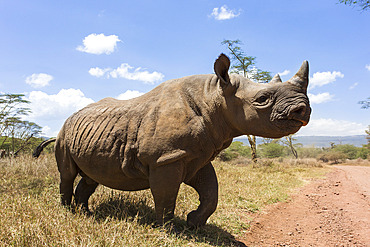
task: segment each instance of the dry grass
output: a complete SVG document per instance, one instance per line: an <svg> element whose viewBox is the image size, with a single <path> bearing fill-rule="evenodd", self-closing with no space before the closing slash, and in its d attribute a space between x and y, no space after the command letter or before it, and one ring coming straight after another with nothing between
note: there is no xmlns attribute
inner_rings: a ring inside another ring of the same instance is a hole
<svg viewBox="0 0 370 247"><path fill-rule="evenodd" d="M324 175L327 170L310 161L263 161L258 166L246 165L247 161L239 161L238 166L218 161L214 162L219 181L220 192L218 209L211 217L205 227L197 230L191 230L186 227L186 215L198 206L198 197L195 191L190 187L183 185L180 190L177 202L175 224L181 233L170 232L164 228L151 228L154 221L153 201L150 191L124 192L114 190L100 186L90 199L90 209L95 213L91 217L78 213L73 213L59 205L59 176L53 155L43 155L37 161L28 156L20 157L12 161L7 159L0 160L0 246L226 246L239 245L235 239L242 235L248 228L249 217L265 205L289 199L289 194L296 188L312 178Z"/></svg>
<svg viewBox="0 0 370 247"><path fill-rule="evenodd" d="M369 155L368 159L362 159L360 158L352 160L347 159L344 163L339 164L339 165L343 165L358 166L370 166L370 157Z"/></svg>

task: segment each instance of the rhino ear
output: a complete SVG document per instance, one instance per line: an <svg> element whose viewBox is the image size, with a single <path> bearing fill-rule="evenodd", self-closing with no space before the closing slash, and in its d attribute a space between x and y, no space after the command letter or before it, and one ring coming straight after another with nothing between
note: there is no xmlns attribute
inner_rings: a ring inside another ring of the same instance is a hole
<svg viewBox="0 0 370 247"><path fill-rule="evenodd" d="M231 83L230 82L228 71L230 66L230 61L228 57L224 54L222 52L216 61L215 60L214 66L214 70L217 76L220 80L221 84L222 87L226 86Z"/></svg>
<svg viewBox="0 0 370 247"><path fill-rule="evenodd" d="M308 83L309 79L308 80L309 74L309 66L308 61L305 60L302 64L299 70L289 81L292 84L300 87L305 90L307 90Z"/></svg>
<svg viewBox="0 0 370 247"><path fill-rule="evenodd" d="M280 74L276 74L269 83L271 84L282 83L282 81L279 75Z"/></svg>

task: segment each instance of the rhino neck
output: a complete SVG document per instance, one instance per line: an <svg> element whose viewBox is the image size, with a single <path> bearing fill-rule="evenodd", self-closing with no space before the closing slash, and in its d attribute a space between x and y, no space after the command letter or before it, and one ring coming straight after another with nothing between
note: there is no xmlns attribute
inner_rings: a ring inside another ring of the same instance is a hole
<svg viewBox="0 0 370 247"><path fill-rule="evenodd" d="M241 135L240 131L234 128L232 124L226 119L224 112L225 98L223 94L222 90L219 84L220 83L216 75L211 75L206 81L204 85L203 92L200 102L203 104L202 111L202 115L205 128L208 134L210 140L215 147L216 151L220 151L230 145L231 142L234 137Z"/></svg>

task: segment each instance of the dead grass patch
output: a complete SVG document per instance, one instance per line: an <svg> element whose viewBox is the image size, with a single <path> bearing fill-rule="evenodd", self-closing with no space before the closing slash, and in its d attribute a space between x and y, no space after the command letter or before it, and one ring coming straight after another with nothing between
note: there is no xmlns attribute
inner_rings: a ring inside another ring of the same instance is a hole
<svg viewBox="0 0 370 247"><path fill-rule="evenodd" d="M0 159L0 246L7 246L229 246L238 245L236 238L244 233L248 228L248 218L252 212L258 211L267 204L288 200L291 192L296 188L303 185L307 180L323 175L328 169L307 161L266 161L255 167L244 161L239 160L236 165L218 161L214 162L219 181L219 207L209 220L206 226L200 229L194 230L186 228L186 215L198 206L198 195L193 189L185 185L181 186L177 202L175 224L179 230L178 234L161 228L151 228L154 221L154 204L150 191L123 192L100 186L90 199L90 209L95 213L91 217L78 213L73 213L59 205L59 175L53 155L44 155L36 160L26 155L13 160L5 159Z"/></svg>

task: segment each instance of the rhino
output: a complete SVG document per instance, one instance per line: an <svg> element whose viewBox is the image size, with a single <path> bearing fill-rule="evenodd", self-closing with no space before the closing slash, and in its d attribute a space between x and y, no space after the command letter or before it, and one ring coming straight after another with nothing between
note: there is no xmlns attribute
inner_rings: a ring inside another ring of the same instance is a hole
<svg viewBox="0 0 370 247"><path fill-rule="evenodd" d="M187 224L192 227L202 226L216 209L218 201L218 186L217 177L211 162L221 151L230 145L234 137L248 134L269 138L279 138L296 132L309 122L311 110L307 93L309 69L308 62L304 61L298 72L288 81L282 82L278 74L268 83L257 83L237 74L229 73L230 59L222 53L214 63L214 74L189 76L164 82L146 94L130 100L119 100L112 98L105 98L89 105L70 116L65 122L56 139L51 139L40 144L33 156L37 157L45 145L55 140L55 155L60 176L61 205L71 206L74 180L79 173L82 177L75 190L75 202L88 212L88 200L99 184L118 190L131 191L150 189L155 203L156 225L162 225L173 218L176 200L180 185L184 183L194 188L199 195L200 206L187 215Z"/></svg>

